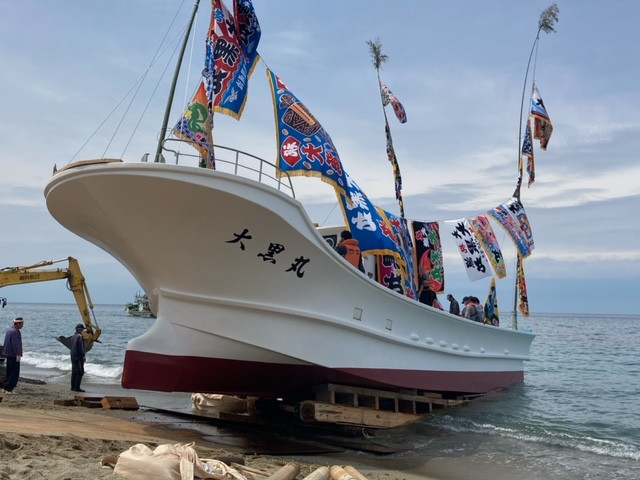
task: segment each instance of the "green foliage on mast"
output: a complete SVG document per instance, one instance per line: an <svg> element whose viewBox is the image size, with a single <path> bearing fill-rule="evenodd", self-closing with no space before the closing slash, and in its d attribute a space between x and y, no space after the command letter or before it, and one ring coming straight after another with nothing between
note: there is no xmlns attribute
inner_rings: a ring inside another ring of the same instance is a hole
<svg viewBox="0 0 640 480"><path fill-rule="evenodd" d="M372 62L379 76L379 71L382 65L388 61L388 56L382 53L382 45L378 37L374 40L369 40L366 42L369 47L369 50L372 58Z"/></svg>
<svg viewBox="0 0 640 480"><path fill-rule="evenodd" d="M553 3L552 5L543 11L540 17L538 24L539 28L538 32L543 31L546 33L555 32L554 25L558 20L559 9L556 3Z"/></svg>

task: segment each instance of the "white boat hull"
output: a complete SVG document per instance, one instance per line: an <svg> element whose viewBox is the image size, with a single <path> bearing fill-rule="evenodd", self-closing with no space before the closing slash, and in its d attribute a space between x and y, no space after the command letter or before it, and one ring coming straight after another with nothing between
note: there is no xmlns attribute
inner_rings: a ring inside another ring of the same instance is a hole
<svg viewBox="0 0 640 480"><path fill-rule="evenodd" d="M70 167L57 173L44 189L49 211L64 227L105 250L121 262L136 278L155 306L157 319L147 333L128 342L122 382L125 388L264 396L295 395L327 382L379 388L481 393L523 381L523 363L528 357L533 334L478 324L423 305L376 284L344 261L318 233L298 201L259 182L223 172L159 163L100 163Z"/></svg>

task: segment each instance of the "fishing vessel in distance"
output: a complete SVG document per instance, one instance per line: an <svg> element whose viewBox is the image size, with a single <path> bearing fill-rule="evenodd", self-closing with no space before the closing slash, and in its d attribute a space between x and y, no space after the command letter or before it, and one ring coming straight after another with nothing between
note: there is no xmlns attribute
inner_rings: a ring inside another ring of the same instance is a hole
<svg viewBox="0 0 640 480"><path fill-rule="evenodd" d="M155 318L155 314L153 313L148 295L145 293L141 293L137 292L133 301L125 305L125 312L134 317L151 318Z"/></svg>
<svg viewBox="0 0 640 480"><path fill-rule="evenodd" d="M197 167L203 156L185 154L173 138L162 142L163 155L172 162L124 162L118 159L98 159L73 163L57 170L45 189L46 204L52 216L68 230L105 250L127 268L151 299L157 318L145 334L128 342L121 384L126 388L162 391L214 393L276 398L305 398L317 385L335 384L395 391L440 392L445 394L484 393L523 381L523 363L528 359L533 333L478 323L420 303L384 286L345 261L325 238L334 238L341 228L316 228L295 195L289 175L272 163L236 149L219 146L211 147L216 169Z"/></svg>

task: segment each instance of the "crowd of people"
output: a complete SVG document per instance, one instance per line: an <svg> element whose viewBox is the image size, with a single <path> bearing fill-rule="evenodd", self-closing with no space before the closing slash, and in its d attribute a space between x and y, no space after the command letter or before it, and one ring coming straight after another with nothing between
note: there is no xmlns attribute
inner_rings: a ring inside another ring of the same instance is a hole
<svg viewBox="0 0 640 480"><path fill-rule="evenodd" d="M446 298L449 302L449 313L466 318L473 321L483 323L484 319L484 308L477 296L465 296L462 300L462 310L459 303L452 294L447 294ZM436 294L431 288L429 284L428 278L424 278L418 293L418 298L420 302L436 308L443 309L439 302Z"/></svg>

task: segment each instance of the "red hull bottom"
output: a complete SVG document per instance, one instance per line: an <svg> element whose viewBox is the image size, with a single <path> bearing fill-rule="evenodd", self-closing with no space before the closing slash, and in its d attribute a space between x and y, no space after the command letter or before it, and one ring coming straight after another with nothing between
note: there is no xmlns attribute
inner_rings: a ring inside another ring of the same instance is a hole
<svg viewBox="0 0 640 480"><path fill-rule="evenodd" d="M308 395L314 385L330 383L391 390L408 389L441 392L472 393L484 393L524 381L523 371L481 372L462 372L418 371L379 369L332 369L309 365L270 364L255 362L210 358L162 355L133 351L126 351L122 383L123 388L171 392L187 392L214 393L276 398L298 397Z"/></svg>

